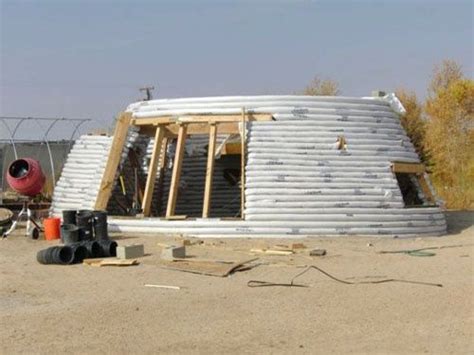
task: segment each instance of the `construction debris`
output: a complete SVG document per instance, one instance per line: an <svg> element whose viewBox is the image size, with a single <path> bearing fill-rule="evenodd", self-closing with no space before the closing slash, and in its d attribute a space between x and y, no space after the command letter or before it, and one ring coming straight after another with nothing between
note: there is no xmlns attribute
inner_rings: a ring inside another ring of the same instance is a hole
<svg viewBox="0 0 474 355"><path fill-rule="evenodd" d="M257 258L250 259L241 261L204 260L190 259L178 259L171 262L163 261L160 266L168 269L186 272L204 275L212 276L225 277L234 272L247 270L260 264L249 264L259 259Z"/></svg>
<svg viewBox="0 0 474 355"><path fill-rule="evenodd" d="M272 286L295 287L311 287L308 285L300 284L296 284L294 281L300 276L312 269L316 270L325 275L333 280L347 285L368 284L379 284L391 282L409 283L414 284L429 286L439 287L443 287L443 285L438 283L433 283L427 282L406 280L400 279L384 279L373 281L356 281L352 282L340 279L332 275L318 267L314 265L310 265L305 269L301 272L294 276L289 283L277 283L265 281L257 280L249 280L247 284L248 287L265 287Z"/></svg>
<svg viewBox="0 0 474 355"><path fill-rule="evenodd" d="M287 250L267 249L251 249L250 251L251 253L260 254L272 255L279 256L285 256L294 254L295 253L291 250Z"/></svg>
<svg viewBox="0 0 474 355"><path fill-rule="evenodd" d="M117 258L122 259L133 259L144 256L144 248L143 244L133 244L135 245L118 246L116 250Z"/></svg>
<svg viewBox="0 0 474 355"><path fill-rule="evenodd" d="M148 287L155 288L170 289L175 290L179 290L182 289L178 286L160 285L150 284L146 284L143 286Z"/></svg>
<svg viewBox="0 0 474 355"><path fill-rule="evenodd" d="M99 259L93 258L95 259L85 259L83 260L83 264L99 267L108 266L127 266L138 265L139 263L140 262L136 259L128 259L128 260L113 258Z"/></svg>
<svg viewBox="0 0 474 355"><path fill-rule="evenodd" d="M161 258L165 260L171 260L171 261L177 258L183 258L183 260L186 256L186 250L185 246L170 246L168 247L163 249L161 254Z"/></svg>
<svg viewBox="0 0 474 355"><path fill-rule="evenodd" d="M311 256L322 256L326 255L326 250L324 249L314 249L309 252L310 257Z"/></svg>
<svg viewBox="0 0 474 355"><path fill-rule="evenodd" d="M294 243L291 245L291 249L293 250L300 249L305 249L307 248L305 244L301 243Z"/></svg>

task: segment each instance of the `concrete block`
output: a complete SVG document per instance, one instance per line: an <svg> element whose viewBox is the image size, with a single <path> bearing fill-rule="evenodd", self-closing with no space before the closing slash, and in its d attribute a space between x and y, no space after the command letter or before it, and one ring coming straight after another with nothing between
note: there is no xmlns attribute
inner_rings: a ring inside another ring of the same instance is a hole
<svg viewBox="0 0 474 355"><path fill-rule="evenodd" d="M170 246L170 247L163 249L162 253L161 255L162 259L168 260L172 260L176 258L185 258L186 256L185 246Z"/></svg>
<svg viewBox="0 0 474 355"><path fill-rule="evenodd" d="M135 245L118 246L116 250L117 254L117 258L122 259L133 259L144 256L144 248L143 244L133 244Z"/></svg>

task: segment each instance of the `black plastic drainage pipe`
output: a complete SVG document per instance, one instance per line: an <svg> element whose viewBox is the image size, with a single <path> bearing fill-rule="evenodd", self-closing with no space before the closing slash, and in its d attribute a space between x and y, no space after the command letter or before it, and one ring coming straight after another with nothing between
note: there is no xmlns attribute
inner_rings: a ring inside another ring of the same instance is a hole
<svg viewBox="0 0 474 355"><path fill-rule="evenodd" d="M102 256L107 257L114 257L118 254L116 254L117 244L115 241L111 240L99 240L98 242L101 247L102 251Z"/></svg>
<svg viewBox="0 0 474 355"><path fill-rule="evenodd" d="M63 224L69 224L76 225L76 215L77 211L75 210L64 210L62 211L63 219Z"/></svg>
<svg viewBox="0 0 474 355"><path fill-rule="evenodd" d="M37 254L37 261L42 264L60 264L64 265L73 263L74 259L74 253L73 249L69 246L56 246L41 250Z"/></svg>
<svg viewBox="0 0 474 355"><path fill-rule="evenodd" d="M72 224L64 224L62 225L61 226L61 239L63 243L67 245L70 244L75 243L79 241L79 229L76 225Z"/></svg>
<svg viewBox="0 0 474 355"><path fill-rule="evenodd" d="M102 256L102 249L98 242L96 241L81 241L70 245L73 246L82 246L86 249L87 253L86 257L89 258L97 258Z"/></svg>
<svg viewBox="0 0 474 355"><path fill-rule="evenodd" d="M93 211L93 222L94 238L97 240L109 240L108 233L107 212L105 211Z"/></svg>
<svg viewBox="0 0 474 355"><path fill-rule="evenodd" d="M77 227L78 225L79 231L79 240L82 241L86 241L93 240L93 214L91 210L79 210L76 215Z"/></svg>
<svg viewBox="0 0 474 355"><path fill-rule="evenodd" d="M82 263L83 260L87 258L89 254L87 249L86 246L76 243L75 244L71 244L70 246L73 250L74 256L74 258L72 263Z"/></svg>

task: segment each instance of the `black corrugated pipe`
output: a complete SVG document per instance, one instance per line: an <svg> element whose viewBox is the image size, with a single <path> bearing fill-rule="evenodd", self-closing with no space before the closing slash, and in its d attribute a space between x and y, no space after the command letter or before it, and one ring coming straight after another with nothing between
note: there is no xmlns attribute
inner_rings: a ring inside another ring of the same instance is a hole
<svg viewBox="0 0 474 355"><path fill-rule="evenodd" d="M64 224L62 225L61 226L61 239L63 243L67 245L70 244L75 243L79 241L79 229L76 225L72 224Z"/></svg>
<svg viewBox="0 0 474 355"><path fill-rule="evenodd" d="M86 241L93 240L93 214L91 210L79 210L76 215L77 226L79 227L79 240L82 241Z"/></svg>
<svg viewBox="0 0 474 355"><path fill-rule="evenodd" d="M87 258L97 258L102 256L102 249L98 242L96 241L81 241L70 245L73 246L82 246L86 248L87 250Z"/></svg>
<svg viewBox="0 0 474 355"><path fill-rule="evenodd" d="M94 238L97 240L109 240L108 233L107 212L108 211L93 211L93 220Z"/></svg>
<svg viewBox="0 0 474 355"><path fill-rule="evenodd" d="M82 263L82 261L88 257L89 253L86 246L82 245L78 243L76 243L74 244L68 245L73 249L74 257L73 263Z"/></svg>
<svg viewBox="0 0 474 355"><path fill-rule="evenodd" d="M99 240L98 242L101 247L102 251L102 256L107 257L114 257L117 255L116 252L117 244L115 241L111 240Z"/></svg>
<svg viewBox="0 0 474 355"><path fill-rule="evenodd" d="M63 219L63 224L69 224L76 225L76 215L77 211L75 210L64 210L62 211Z"/></svg>
<svg viewBox="0 0 474 355"><path fill-rule="evenodd" d="M73 249L69 246L56 246L41 250L37 254L37 261L42 264L69 264L73 263L74 259L74 253Z"/></svg>

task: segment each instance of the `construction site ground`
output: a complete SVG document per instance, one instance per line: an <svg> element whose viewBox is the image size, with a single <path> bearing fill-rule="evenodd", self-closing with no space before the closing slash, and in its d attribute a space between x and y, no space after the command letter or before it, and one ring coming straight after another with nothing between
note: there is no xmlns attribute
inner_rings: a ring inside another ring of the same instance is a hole
<svg viewBox="0 0 474 355"><path fill-rule="evenodd" d="M32 353L122 354L131 353L182 353L223 354L227 353L284 354L345 353L444 353L461 354L474 353L474 212L448 212L449 231L448 236L410 239L345 237L293 239L201 239L204 243L187 246L187 254L199 258L222 260L241 260L253 257L249 249L273 247L278 244L304 243L307 248L297 250L297 254L280 256L256 255L259 265L249 270L237 272L225 278L165 269L159 266L161 250L164 244L178 244L183 237L172 235L143 235L121 234L113 236L120 245L143 243L146 254L137 266L119 267L97 267L80 264L67 266L41 265L36 262L36 251L58 243L25 238L22 229L0 243L0 311L1 315L0 350L1 354ZM308 265L315 265L337 278L350 282L393 279L439 283L443 287L397 282L350 285L335 281L313 268L294 281L311 287L270 286L253 288L246 285L250 279L286 284ZM429 250L435 256L418 256L405 253L381 254L380 251L418 249L428 247L445 247ZM326 256L309 257L309 249L326 248ZM146 288L145 284L177 286L180 289ZM196 241L200 238L187 238Z"/></svg>

